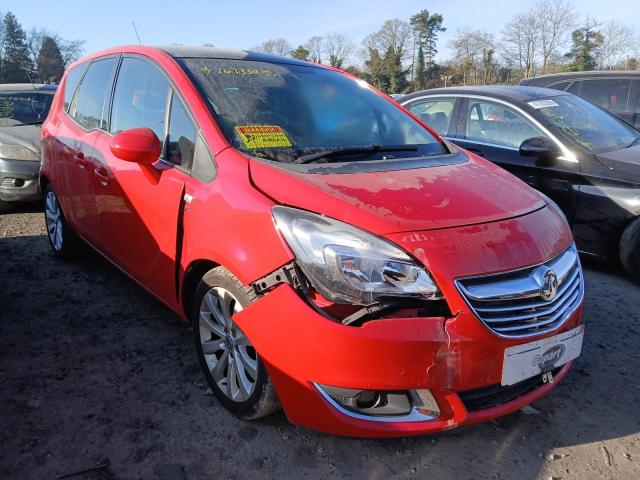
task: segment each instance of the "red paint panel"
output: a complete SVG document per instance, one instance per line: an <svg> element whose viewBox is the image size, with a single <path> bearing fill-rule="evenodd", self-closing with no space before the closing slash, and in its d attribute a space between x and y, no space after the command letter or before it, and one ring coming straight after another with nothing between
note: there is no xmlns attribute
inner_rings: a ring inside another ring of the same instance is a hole
<svg viewBox="0 0 640 480"><path fill-rule="evenodd" d="M273 166L255 159L251 159L251 176L256 186L280 203L323 214L379 234L407 231L416 231L496 221L529 213L544 206L544 202L538 193L503 170L490 163L470 155L470 161L460 164L399 171L347 174L312 174L298 173Z"/></svg>

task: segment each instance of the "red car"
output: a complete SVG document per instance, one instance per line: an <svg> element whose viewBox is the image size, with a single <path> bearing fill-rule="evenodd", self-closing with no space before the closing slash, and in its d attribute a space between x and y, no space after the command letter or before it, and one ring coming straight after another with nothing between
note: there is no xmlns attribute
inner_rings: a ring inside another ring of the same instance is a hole
<svg viewBox="0 0 640 480"><path fill-rule="evenodd" d="M291 422L334 434L373 437L425 434L486 420L512 412L547 394L566 374L582 347L583 275L566 219L554 204L500 168L449 143L394 102L361 80L327 67L270 55L210 48L130 46L107 50L76 62L67 70L43 129L43 162L40 179L45 198L45 218L52 250L61 257L73 256L85 241L179 315L194 324L197 354L212 392L227 409L244 419L260 419L282 406Z"/></svg>

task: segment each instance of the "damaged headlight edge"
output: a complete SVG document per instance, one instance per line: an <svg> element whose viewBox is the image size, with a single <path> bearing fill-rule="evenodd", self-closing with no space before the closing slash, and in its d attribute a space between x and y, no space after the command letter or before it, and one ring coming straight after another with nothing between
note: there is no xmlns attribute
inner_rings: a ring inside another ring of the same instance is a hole
<svg viewBox="0 0 640 480"><path fill-rule="evenodd" d="M359 305L371 305L389 297L411 297L432 300L442 298L441 292L428 272L398 247L387 241L348 224L326 217L290 207L275 206L272 211L276 225L296 257L298 264L316 291L324 297L336 303L349 303Z"/></svg>

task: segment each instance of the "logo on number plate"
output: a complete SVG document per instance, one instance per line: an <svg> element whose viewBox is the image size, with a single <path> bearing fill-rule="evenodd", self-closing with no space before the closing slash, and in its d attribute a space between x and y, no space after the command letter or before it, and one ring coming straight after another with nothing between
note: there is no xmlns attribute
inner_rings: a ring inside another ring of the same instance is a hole
<svg viewBox="0 0 640 480"><path fill-rule="evenodd" d="M554 299L557 293L558 287L558 279L555 271L545 266L541 266L532 272L531 276L538 287L540 295L547 301L550 301Z"/></svg>
<svg viewBox="0 0 640 480"><path fill-rule="evenodd" d="M559 344L547 349L544 353L536 355L533 360L532 365L539 367L543 371L551 369L563 356L565 352L565 347L563 344Z"/></svg>

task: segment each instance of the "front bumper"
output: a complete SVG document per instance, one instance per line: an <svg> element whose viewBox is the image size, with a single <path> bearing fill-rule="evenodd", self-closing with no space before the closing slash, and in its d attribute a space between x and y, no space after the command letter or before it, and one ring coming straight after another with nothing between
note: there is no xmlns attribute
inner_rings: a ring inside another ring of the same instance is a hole
<svg viewBox="0 0 640 480"><path fill-rule="evenodd" d="M545 384L511 401L486 409L469 412L458 393L500 383L504 349L524 341L498 338L483 327L473 336L466 335L464 325L470 322L479 323L470 312L461 312L454 318L405 318L373 320L360 327L345 326L328 320L308 306L290 286L285 284L277 287L268 294L236 315L234 319L259 351L273 381L283 408L292 423L328 433L358 437L389 437L432 433L505 415L547 394L568 371L570 364L564 365L556 375L554 383ZM430 421L385 421L360 419L339 411L318 392L315 384L320 384L372 390L411 390L428 389L438 404L440 415ZM562 326L558 331L568 330L579 325L581 307Z"/></svg>
<svg viewBox="0 0 640 480"><path fill-rule="evenodd" d="M38 174L40 166L40 161L14 160L0 159L0 200L8 202L36 201L40 199L40 195L38 183Z"/></svg>
<svg viewBox="0 0 640 480"><path fill-rule="evenodd" d="M387 437L426 434L486 420L513 412L545 395L565 376L572 364L567 364L555 372L554 383L539 384L495 404L487 403L485 408L467 409L463 400L469 393L501 384L505 348L552 336L580 325L582 303L554 331L524 338L501 337L489 330L472 312L455 286L455 279L478 274L510 271L545 262L565 251L572 241L567 225L557 214L545 208L525 216L488 224L423 232L388 235L389 239L402 246L428 267L443 292L452 313L450 317L392 318L372 320L359 327L347 326L329 320L313 309L287 284L281 284L234 316L234 320L252 342L267 367L283 407L291 422L317 430L340 435L363 437ZM341 411L321 394L316 385L365 390L402 391L429 390L438 406L439 414L433 419L407 421L384 421L359 418Z"/></svg>

